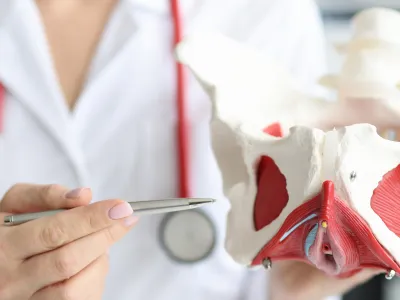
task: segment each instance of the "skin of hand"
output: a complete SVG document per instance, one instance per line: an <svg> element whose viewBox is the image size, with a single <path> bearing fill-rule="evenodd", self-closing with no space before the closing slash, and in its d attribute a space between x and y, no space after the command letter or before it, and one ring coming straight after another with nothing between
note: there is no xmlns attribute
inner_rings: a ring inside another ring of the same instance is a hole
<svg viewBox="0 0 400 300"><path fill-rule="evenodd" d="M349 278L341 279L335 278L328 276L321 271L312 266L302 262L292 261L281 261L274 264L270 272L270 286L269 291L270 295L269 300L322 300L330 296L341 295L355 287L367 281L373 277L384 272L381 270L366 269Z"/></svg>
<svg viewBox="0 0 400 300"><path fill-rule="evenodd" d="M123 237L137 222L137 217L132 216L132 210L129 204L120 200L107 200L88 205L92 197L90 189L83 188L70 191L60 185L39 185L19 184L12 187L6 194L0 203L0 299L5 300L67 300L71 299L100 300L102 296L104 283L108 269L108 257L107 252L111 245ZM11 214L33 212L56 209L69 208L69 210L47 217L16 226L6 226L2 224L4 216Z"/></svg>

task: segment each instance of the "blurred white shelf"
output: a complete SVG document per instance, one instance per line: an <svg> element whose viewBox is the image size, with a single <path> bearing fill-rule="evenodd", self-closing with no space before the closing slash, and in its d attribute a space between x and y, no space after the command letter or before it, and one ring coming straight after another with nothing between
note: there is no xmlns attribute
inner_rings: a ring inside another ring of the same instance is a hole
<svg viewBox="0 0 400 300"><path fill-rule="evenodd" d="M325 33L327 40L326 48L327 50L327 57L329 72L335 73L339 71L340 68L343 61L343 57L336 52L334 45L340 43L344 43L350 40L351 36L351 26L349 21L331 21L333 20L325 22Z"/></svg>

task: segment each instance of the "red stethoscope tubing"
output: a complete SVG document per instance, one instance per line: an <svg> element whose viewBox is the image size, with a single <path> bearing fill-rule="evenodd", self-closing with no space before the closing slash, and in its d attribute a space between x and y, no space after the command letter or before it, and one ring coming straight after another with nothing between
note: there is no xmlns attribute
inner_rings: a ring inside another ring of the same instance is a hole
<svg viewBox="0 0 400 300"><path fill-rule="evenodd" d="M3 131L4 124L5 106L5 89L1 82L0 84L0 133L4 132Z"/></svg>
<svg viewBox="0 0 400 300"><path fill-rule="evenodd" d="M189 131L189 123L187 115L187 99L186 88L187 86L184 66L180 63L176 61L176 91L177 125L177 152L178 182L178 193L179 197L184 198L190 197L190 172L189 167L190 163L189 156L190 152ZM181 40L183 35L182 28L183 28L179 4L179 0L170 0L171 9L174 31L174 48Z"/></svg>
<svg viewBox="0 0 400 300"><path fill-rule="evenodd" d="M178 196L182 198L190 197L189 163L189 155L190 151L189 146L189 123L187 118L186 83L186 79L184 66L178 62L176 62L176 94L177 130L176 132L177 136L176 146L177 146L176 154L178 175ZM181 41L183 33L182 30L182 22L180 9L178 0L170 0L170 5L171 9L174 33L174 39L173 44L174 48ZM4 128L5 102L5 87L0 83L0 133L2 133Z"/></svg>

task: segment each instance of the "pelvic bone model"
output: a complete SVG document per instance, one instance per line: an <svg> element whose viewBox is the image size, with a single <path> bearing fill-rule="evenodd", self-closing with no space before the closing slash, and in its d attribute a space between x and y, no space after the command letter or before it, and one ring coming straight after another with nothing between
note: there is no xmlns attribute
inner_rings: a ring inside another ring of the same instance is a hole
<svg viewBox="0 0 400 300"><path fill-rule="evenodd" d="M272 60L227 38L216 35L195 35L184 40L177 48L178 59L192 71L212 99L213 113L211 124L212 144L223 178L224 192L232 204L228 219L226 247L231 256L239 263L249 266L264 265L269 267L276 260L297 260L307 262L333 276L348 277L365 267L386 270L388 279L400 273L400 144L378 134L376 127L386 133L400 125L400 54L397 29L392 33L391 24L400 30L400 15L387 9L373 9L360 13L354 20L357 30L357 40L341 47L347 57L341 72L338 76L327 75L320 82L338 91L338 101L331 102L313 98L297 91L293 79Z"/></svg>

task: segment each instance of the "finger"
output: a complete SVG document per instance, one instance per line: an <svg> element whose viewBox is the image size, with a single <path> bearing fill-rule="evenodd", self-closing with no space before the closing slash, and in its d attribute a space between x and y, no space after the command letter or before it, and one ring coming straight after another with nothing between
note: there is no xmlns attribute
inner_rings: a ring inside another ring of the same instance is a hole
<svg viewBox="0 0 400 300"><path fill-rule="evenodd" d="M43 210L49 210L63 208L71 208L83 205L87 205L91 200L92 195L90 189L86 188L81 188L69 191L68 189L60 185L55 184L49 185L17 184L12 187L5 195L0 203L0 212L17 213L37 212Z"/></svg>
<svg viewBox="0 0 400 300"><path fill-rule="evenodd" d="M2 250L15 259L23 259L45 252L55 249L110 226L118 220L130 217L133 212L129 203L118 200L108 200L99 202L86 206L76 208L59 213L53 216L41 218L30 222L9 228L6 237L6 244Z"/></svg>
<svg viewBox="0 0 400 300"><path fill-rule="evenodd" d="M35 286L35 291L44 287L64 280L74 276L89 265L95 260L106 252L113 244L124 236L134 224L127 225L125 221L120 222L103 230L69 244L59 249L40 255L31 258L25 261L21 266L21 274L25 274L24 282L28 282L29 286Z"/></svg>
<svg viewBox="0 0 400 300"><path fill-rule="evenodd" d="M106 275L108 271L109 264L107 255L103 255L90 264L90 265L76 275L61 283L46 287L33 295L30 300L52 300L56 299L61 300L77 300L81 299L90 300L97 300L102 298L105 283Z"/></svg>
<svg viewBox="0 0 400 300"><path fill-rule="evenodd" d="M4 225L4 219L7 215L11 215L8 213L1 213L0 211L0 229L2 225L3 227Z"/></svg>

